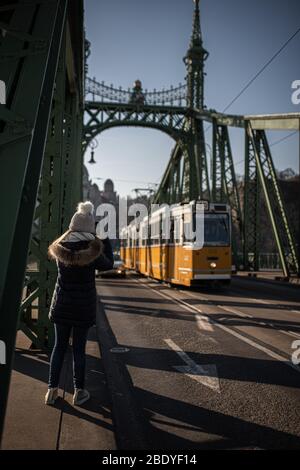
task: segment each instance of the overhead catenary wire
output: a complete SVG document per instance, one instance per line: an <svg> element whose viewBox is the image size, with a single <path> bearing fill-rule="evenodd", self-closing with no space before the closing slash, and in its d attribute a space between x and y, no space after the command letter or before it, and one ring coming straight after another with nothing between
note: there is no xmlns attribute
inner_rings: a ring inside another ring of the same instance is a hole
<svg viewBox="0 0 300 470"><path fill-rule="evenodd" d="M293 132L282 138L270 144L269 147L272 147L277 145L284 141L285 141L291 137L299 132L300 131L293 131ZM236 162L235 161L235 166L237 166L241 164L242 163L244 163L245 159L243 159Z"/></svg>
<svg viewBox="0 0 300 470"><path fill-rule="evenodd" d="M280 54L287 46L297 35L300 31L300 26L282 45L272 56L255 74L243 87L238 93L225 107L222 111L223 113L229 109L238 99L253 83L267 68ZM205 133L211 126L210 124L205 130Z"/></svg>
<svg viewBox="0 0 300 470"><path fill-rule="evenodd" d="M251 85L266 69L274 60L287 46L296 36L300 31L300 26L284 43L272 56L258 71L247 83L240 91L229 103L223 110L222 112L225 112Z"/></svg>
<svg viewBox="0 0 300 470"><path fill-rule="evenodd" d="M255 74L243 87L238 93L225 107L222 111L223 113L229 109L245 92L253 83L268 67L280 54L297 35L300 31L300 26L282 45L271 57ZM286 140L299 131L296 131L270 144L270 148ZM116 180L114 181L132 183L158 185L157 183L143 182L139 181L123 180ZM211 124L205 129L205 134L211 126ZM240 164L243 160L235 164L237 165ZM103 179L102 177L98 179Z"/></svg>
<svg viewBox="0 0 300 470"><path fill-rule="evenodd" d="M296 131L295 131L280 139L270 144L270 147L274 146L288 139L299 132L297 129Z"/></svg>

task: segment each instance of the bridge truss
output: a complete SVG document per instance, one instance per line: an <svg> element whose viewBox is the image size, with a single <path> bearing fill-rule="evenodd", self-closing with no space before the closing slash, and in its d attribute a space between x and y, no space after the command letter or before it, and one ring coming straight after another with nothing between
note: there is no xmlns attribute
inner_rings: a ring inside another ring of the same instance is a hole
<svg viewBox="0 0 300 470"><path fill-rule="evenodd" d="M238 116L228 115L207 109L204 104L204 63L208 55L203 46L200 24L199 0L195 4L192 34L188 51L184 59L187 69L186 84L160 91L143 91L139 81L131 91L107 85L103 82L99 83L94 79L86 78L85 121L83 131L83 151L85 152L101 132L113 127L124 126L145 127L160 130L173 138L175 145L153 202L170 204L197 199L207 199L216 202L226 202L231 206L233 225L233 246L234 264L247 270L259 270L260 234L261 224L259 220L260 194L264 199L283 271L285 277L299 273L299 264L294 233L287 215L265 131L270 129L293 130L300 130L300 115L293 113L283 115L261 116ZM245 180L243 185L237 181L229 134L229 127L243 128L245 135ZM212 141L209 145L205 140L204 123L210 123L212 127ZM207 162L207 146L212 149L212 168L210 179Z"/></svg>
<svg viewBox="0 0 300 470"><path fill-rule="evenodd" d="M2 215L0 253L0 339L5 338L6 350L6 366L1 366L0 395L0 438L4 419L17 328L22 330L36 347L45 348L53 343L53 330L48 319L49 308L57 273L55 264L47 259L48 244L60 233L65 230L78 201L82 196L82 168L83 160L81 142L83 115L84 78L83 69L83 1L70 2L63 0L25 0L21 2L1 2L0 13L0 79L6 84L6 102L0 106L0 160L1 164L0 181L0 208Z"/></svg>

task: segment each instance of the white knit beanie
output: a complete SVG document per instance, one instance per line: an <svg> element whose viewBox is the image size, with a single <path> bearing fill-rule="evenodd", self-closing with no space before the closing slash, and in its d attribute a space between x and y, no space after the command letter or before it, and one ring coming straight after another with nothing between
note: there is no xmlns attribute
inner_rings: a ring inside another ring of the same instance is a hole
<svg viewBox="0 0 300 470"><path fill-rule="evenodd" d="M87 201L85 202L80 202L77 207L77 210L73 216L70 223L69 228L71 231L84 232L89 232L94 234L96 233L95 226L94 207L93 202Z"/></svg>

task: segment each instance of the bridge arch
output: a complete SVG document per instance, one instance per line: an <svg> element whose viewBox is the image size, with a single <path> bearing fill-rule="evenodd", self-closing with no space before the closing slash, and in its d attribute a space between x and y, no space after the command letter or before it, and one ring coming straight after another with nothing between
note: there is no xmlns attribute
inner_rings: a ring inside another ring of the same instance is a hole
<svg viewBox="0 0 300 470"><path fill-rule="evenodd" d="M85 152L87 148L93 139L106 130L117 127L139 127L159 130L173 139L175 144L179 144L183 142L191 141L192 137L191 129L187 127L186 117L188 109L180 107L152 106L147 105L139 106L132 104L109 103L93 102L85 102L85 108L86 118L83 131L83 151Z"/></svg>

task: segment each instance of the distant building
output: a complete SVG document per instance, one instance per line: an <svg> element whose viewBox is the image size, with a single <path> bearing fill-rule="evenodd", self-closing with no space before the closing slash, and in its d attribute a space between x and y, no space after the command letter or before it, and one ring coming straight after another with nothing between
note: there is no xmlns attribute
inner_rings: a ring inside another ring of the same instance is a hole
<svg viewBox="0 0 300 470"><path fill-rule="evenodd" d="M293 179L297 176L295 172L292 168L287 168L284 170L280 171L276 171L277 175L280 180L289 180Z"/></svg>
<svg viewBox="0 0 300 470"><path fill-rule="evenodd" d="M116 192L115 190L114 192L114 184L112 180L111 179L107 179L104 183L104 187L103 191L100 191L101 199L102 199L102 203L110 203L114 205L118 204L118 196Z"/></svg>
<svg viewBox="0 0 300 470"><path fill-rule="evenodd" d="M114 189L114 184L111 179L107 179L104 183L103 190L100 190L97 184L92 182L89 176L86 166L84 166L83 171L83 200L89 200L95 205L95 209L101 204L111 204L115 207L116 213L116 235L118 239L119 223L119 197L117 193ZM118 241L119 240L112 241L113 246L116 250L118 247Z"/></svg>

